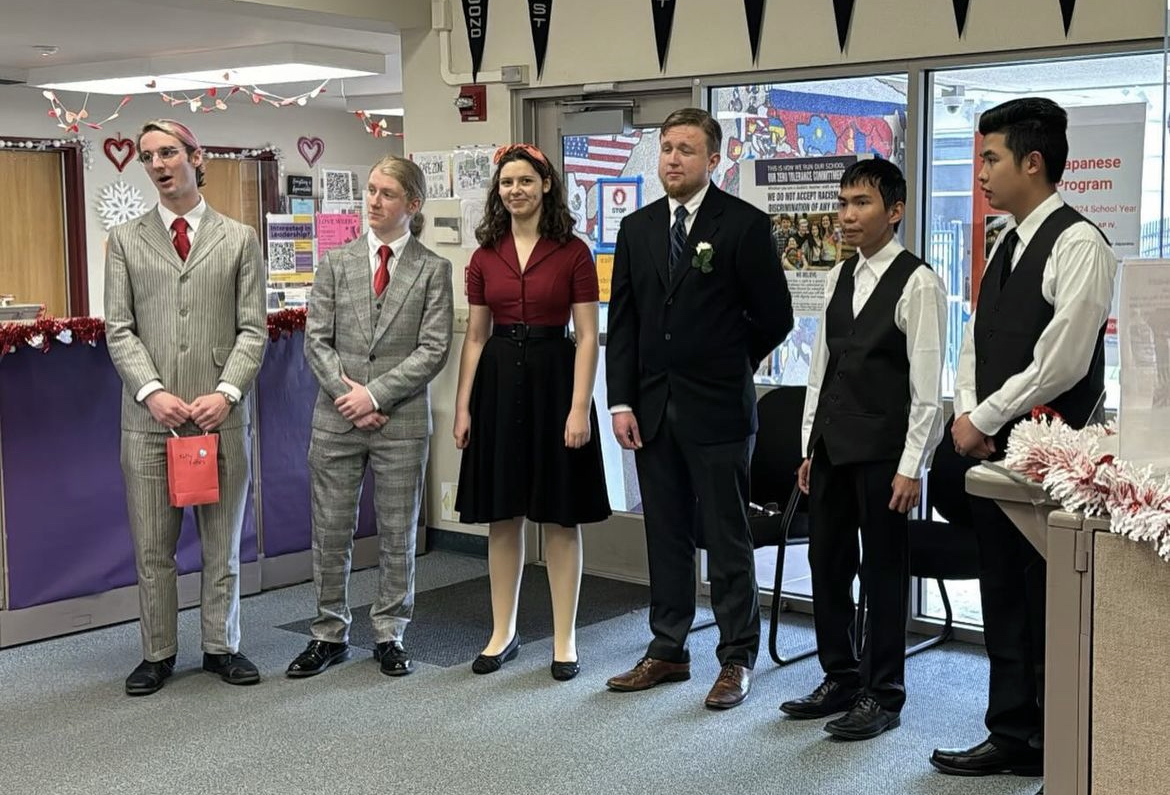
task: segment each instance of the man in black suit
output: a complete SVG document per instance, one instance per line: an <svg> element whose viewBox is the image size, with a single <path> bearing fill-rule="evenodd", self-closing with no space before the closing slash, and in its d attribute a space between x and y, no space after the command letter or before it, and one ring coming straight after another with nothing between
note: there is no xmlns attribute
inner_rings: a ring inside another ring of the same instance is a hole
<svg viewBox="0 0 1170 795"><path fill-rule="evenodd" d="M650 626L654 636L645 655L632 670L609 679L607 687L619 691L645 690L662 682L689 679L689 654L686 643L695 610L695 548L699 536L707 549L712 602L721 637L716 652L723 669L704 703L711 708L733 708L746 698L759 643L759 612L752 543L747 517L749 464L756 428L754 368L792 330L793 314L787 284L773 252L768 215L712 185L709 178L720 159L721 128L706 111L685 108L668 116L661 129L659 176L668 195L623 219L616 246L606 345L609 401L615 435L622 448L634 450L644 508L651 586Z"/></svg>

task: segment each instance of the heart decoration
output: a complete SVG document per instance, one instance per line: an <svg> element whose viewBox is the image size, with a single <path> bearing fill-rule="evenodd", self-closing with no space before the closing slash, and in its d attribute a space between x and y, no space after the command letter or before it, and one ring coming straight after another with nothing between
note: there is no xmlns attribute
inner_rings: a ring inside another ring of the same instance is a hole
<svg viewBox="0 0 1170 795"><path fill-rule="evenodd" d="M118 138L108 138L104 140L103 145L104 153L117 169L121 173L134 157L136 152L136 147L133 140L122 137L120 133Z"/></svg>
<svg viewBox="0 0 1170 795"><path fill-rule="evenodd" d="M300 154L310 168L314 167L324 153L325 147L324 141L318 137L301 136L297 142L297 147Z"/></svg>

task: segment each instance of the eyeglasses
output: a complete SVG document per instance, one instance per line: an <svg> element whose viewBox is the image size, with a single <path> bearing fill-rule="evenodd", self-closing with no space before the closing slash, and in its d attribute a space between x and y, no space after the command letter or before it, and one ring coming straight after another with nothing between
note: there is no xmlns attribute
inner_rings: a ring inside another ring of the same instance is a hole
<svg viewBox="0 0 1170 795"><path fill-rule="evenodd" d="M153 152L146 150L139 151L138 160L146 165L152 163L156 156L164 162L169 162L179 155L184 150L174 147L163 147L158 150Z"/></svg>

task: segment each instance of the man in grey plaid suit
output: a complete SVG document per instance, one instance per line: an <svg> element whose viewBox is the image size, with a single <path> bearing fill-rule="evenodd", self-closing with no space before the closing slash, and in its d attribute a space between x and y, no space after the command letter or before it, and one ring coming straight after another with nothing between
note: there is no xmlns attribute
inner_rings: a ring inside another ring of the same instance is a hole
<svg viewBox="0 0 1170 795"><path fill-rule="evenodd" d="M108 350L123 383L121 419L121 456L138 577L144 659L125 681L128 695L156 693L173 671L177 649L177 578L175 557L183 511L170 505L167 483L166 440L171 432L217 432L220 502L195 508L202 550L201 604L203 668L236 685L259 682L258 669L239 651L239 550L250 475L250 436L247 405L239 405L255 379L266 347L264 268L257 236L252 229L213 211L197 190L203 183L203 152L191 130L173 119L147 122L138 138L139 157L159 194L158 208L111 231L106 252L105 298Z"/></svg>
<svg viewBox="0 0 1170 795"><path fill-rule="evenodd" d="M428 385L444 366L450 349L453 321L451 263L425 248L415 237L424 227L420 210L426 195L425 177L414 162L388 155L372 167L366 188L369 233L341 248L330 251L318 268L311 293L305 339L306 358L321 387L312 418L310 450L313 562L319 612L311 624L312 639L286 670L290 677L310 677L347 658L351 615L347 595L358 501L367 464L373 469L380 572L377 594L370 613L382 673L402 676L414 670L401 638L413 612L416 532L432 429Z"/></svg>

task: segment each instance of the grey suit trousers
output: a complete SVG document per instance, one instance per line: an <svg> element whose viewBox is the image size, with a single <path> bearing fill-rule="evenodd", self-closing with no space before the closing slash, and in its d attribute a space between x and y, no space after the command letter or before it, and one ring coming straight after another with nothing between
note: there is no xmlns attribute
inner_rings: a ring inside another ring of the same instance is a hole
<svg viewBox="0 0 1170 795"><path fill-rule="evenodd" d="M314 583L317 591L318 613L310 628L314 639L346 643L352 618L348 601L348 586L358 505L367 462L372 469L374 478L374 501L379 542L380 569L377 595L369 612L376 642L400 640L413 614L416 538L430 438L392 439L379 432L354 428L342 434L313 428L309 449Z"/></svg>
<svg viewBox="0 0 1170 795"><path fill-rule="evenodd" d="M142 641L145 660L158 661L176 654L178 609L176 552L184 510L170 506L167 479L166 446L167 433L123 430L121 455L139 584ZM218 456L220 496L219 503L194 507L202 551L201 602L202 651L215 654L237 653L240 639L240 618L239 549L251 471L250 448L250 429L247 425L220 429ZM183 435L191 433L189 425Z"/></svg>

